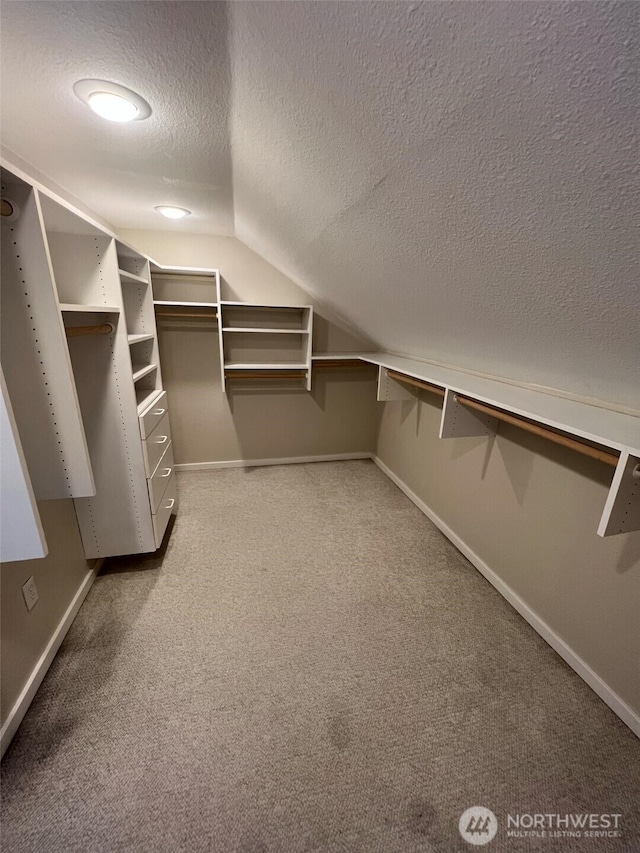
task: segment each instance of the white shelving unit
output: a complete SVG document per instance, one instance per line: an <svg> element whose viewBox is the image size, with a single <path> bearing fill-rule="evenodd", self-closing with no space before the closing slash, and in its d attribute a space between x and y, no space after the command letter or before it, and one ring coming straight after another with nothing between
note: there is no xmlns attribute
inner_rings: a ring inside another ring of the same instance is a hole
<svg viewBox="0 0 640 853"><path fill-rule="evenodd" d="M122 269L119 269L119 273L120 279L123 284L131 283L132 284L141 284L146 286L149 282L143 276L132 273Z"/></svg>
<svg viewBox="0 0 640 853"><path fill-rule="evenodd" d="M38 531L37 500L73 497L87 557L151 551L159 546L176 498L168 404L162 382L154 309L173 308L179 317L217 314L222 389L229 377L302 377L310 389L312 363L361 361L379 367L378 400L413 400L418 392L399 377L426 383L443 396L441 439L494 435L504 414L615 453L608 459L616 467L597 533L602 537L640 529L640 417L389 353L311 353L313 307L222 301L217 269L163 267L151 261L85 216L10 170L3 172L2 191L14 212L2 218L2 362L6 384L4 418L14 442L12 477L21 482L21 513L36 551L45 548ZM79 328L100 328L100 333L74 334Z"/></svg>
<svg viewBox="0 0 640 853"><path fill-rule="evenodd" d="M592 445L613 450L618 456L610 488L597 531L598 535L605 536L640 530L640 418L633 415L508 383L388 353L358 353L314 354L314 360L347 359L356 358L379 367L378 401L409 401L417 399L418 390L389 375L391 371L438 388L444 398L439 438L490 437L497 431L499 420L489 414L476 412L461 404L458 396L552 430Z"/></svg>
<svg viewBox="0 0 640 853"><path fill-rule="evenodd" d="M226 391L227 379L232 376L253 376L289 379L297 373L308 391L311 386L311 356L313 309L307 305L297 306L250 303L221 299L221 285L219 271L214 269L167 267L152 264L154 305L157 310L157 319L170 321L217 319L222 391ZM162 309L175 309L163 313Z"/></svg>
<svg viewBox="0 0 640 853"><path fill-rule="evenodd" d="M89 218L7 169L3 174L2 197L10 199L15 213L3 219L2 361L13 409L16 439L20 442L35 499L73 498L86 557L90 558L149 551L158 548L176 501L166 395L162 389L150 275L149 260ZM35 510L22 501L22 525L31 530L35 549L47 553L43 544L37 547L38 519ZM162 474L149 469L149 458L163 463ZM22 559L37 555L32 547L25 548ZM161 452L146 453L148 441ZM162 431L154 435L152 425Z"/></svg>
<svg viewBox="0 0 640 853"><path fill-rule="evenodd" d="M280 374L288 379L293 374L299 372L307 390L311 389L311 360L313 309L310 305L294 306L250 303L220 300L218 314L220 332L219 339L222 389L226 390L226 382L230 375L238 375L242 372L254 374Z"/></svg>

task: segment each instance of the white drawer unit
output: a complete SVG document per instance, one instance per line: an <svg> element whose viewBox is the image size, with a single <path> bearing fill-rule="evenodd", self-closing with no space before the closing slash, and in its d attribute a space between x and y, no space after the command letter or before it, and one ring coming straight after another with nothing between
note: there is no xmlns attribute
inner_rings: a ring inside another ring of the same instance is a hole
<svg viewBox="0 0 640 853"><path fill-rule="evenodd" d="M168 447L153 474L148 480L149 495L152 513L156 513L168 484L172 477L174 472L173 448L171 442Z"/></svg>
<svg viewBox="0 0 640 853"><path fill-rule="evenodd" d="M146 474L148 478L152 477L161 459L168 447L171 440L170 426L168 412L159 420L159 422L151 433L142 443Z"/></svg>
<svg viewBox="0 0 640 853"><path fill-rule="evenodd" d="M146 439L154 430L162 418L167 412L167 396L166 391L162 391L139 417L140 434L142 439Z"/></svg>
<svg viewBox="0 0 640 853"><path fill-rule="evenodd" d="M175 471L171 476L161 501L157 512L152 515L155 541L155 547L159 549L168 523L171 515L177 512L177 493Z"/></svg>

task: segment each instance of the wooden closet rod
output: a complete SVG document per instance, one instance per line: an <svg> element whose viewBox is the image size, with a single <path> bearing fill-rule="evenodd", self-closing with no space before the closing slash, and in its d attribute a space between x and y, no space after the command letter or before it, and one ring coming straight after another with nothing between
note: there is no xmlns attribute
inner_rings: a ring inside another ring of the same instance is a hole
<svg viewBox="0 0 640 853"><path fill-rule="evenodd" d="M391 370L387 370L387 376L398 381L405 383L436 394L442 397L446 396L443 388L424 381L415 379Z"/></svg>
<svg viewBox="0 0 640 853"><path fill-rule="evenodd" d="M585 443L579 440L555 431L550 428L541 426L493 407L459 395L455 395L456 401L467 407L522 429L530 433L547 439L552 442L598 460L614 467L618 464L619 457L612 453Z"/></svg>
<svg viewBox="0 0 640 853"><path fill-rule="evenodd" d="M104 323L106 324L66 327L66 337L76 337L94 335L108 335L114 332L115 328L112 323Z"/></svg>

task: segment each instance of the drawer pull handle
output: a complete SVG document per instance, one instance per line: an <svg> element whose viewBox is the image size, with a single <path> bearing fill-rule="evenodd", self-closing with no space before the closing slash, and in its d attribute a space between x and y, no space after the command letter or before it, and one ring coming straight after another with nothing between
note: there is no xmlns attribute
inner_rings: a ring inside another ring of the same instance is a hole
<svg viewBox="0 0 640 853"><path fill-rule="evenodd" d="M172 509L175 503L175 499L173 497L169 502L164 508L167 509Z"/></svg>
<svg viewBox="0 0 640 853"><path fill-rule="evenodd" d="M151 413L154 415L159 416L163 415L166 411L166 409L162 408L160 408L155 410Z"/></svg>
<svg viewBox="0 0 640 853"><path fill-rule="evenodd" d="M161 478L164 478L169 477L173 469L170 467L168 468L162 469L167 472L166 473L160 474Z"/></svg>
<svg viewBox="0 0 640 853"><path fill-rule="evenodd" d="M156 439L156 443L161 444L165 444L168 439L168 435L163 435L165 436L160 436Z"/></svg>

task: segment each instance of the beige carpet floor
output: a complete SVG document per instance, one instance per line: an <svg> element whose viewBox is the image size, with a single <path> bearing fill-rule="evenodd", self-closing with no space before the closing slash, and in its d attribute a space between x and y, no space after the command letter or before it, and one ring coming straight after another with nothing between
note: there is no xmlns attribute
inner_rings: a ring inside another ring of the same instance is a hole
<svg viewBox="0 0 640 853"><path fill-rule="evenodd" d="M457 824L464 809L482 804L497 814L499 832L484 850L601 853L640 850L640 742L408 500L371 462L361 461L180 474L180 513L163 557L109 560L78 616L3 762L3 853L313 853L453 853L477 849L461 838ZM506 838L507 813L621 813L622 838Z"/></svg>

